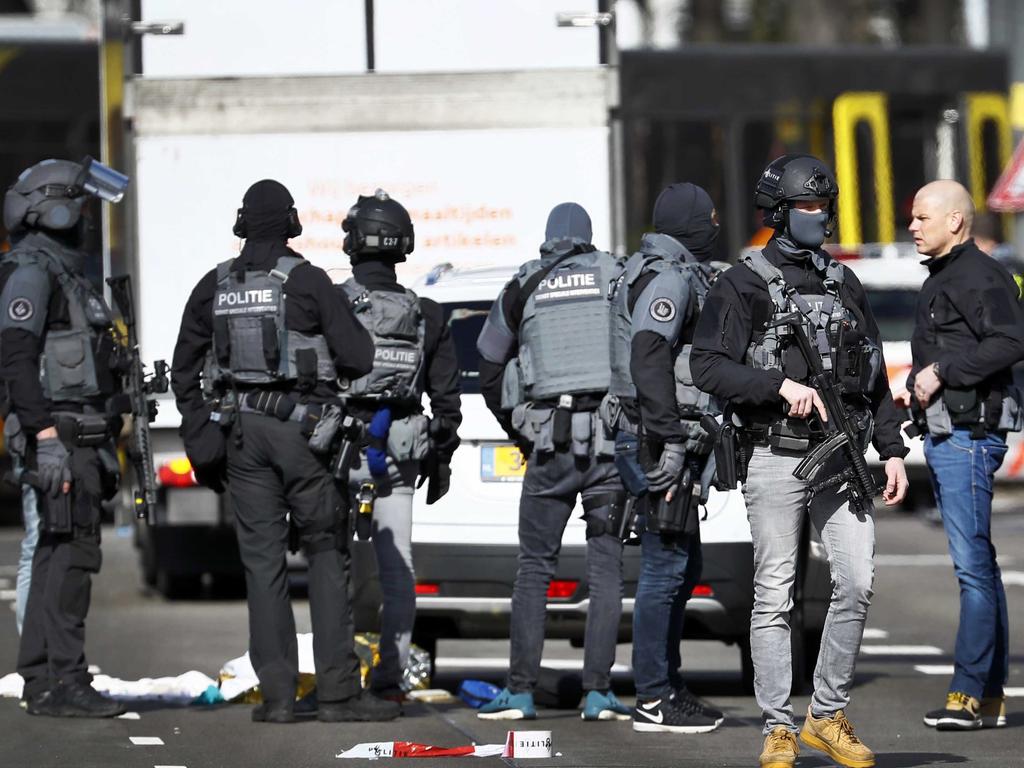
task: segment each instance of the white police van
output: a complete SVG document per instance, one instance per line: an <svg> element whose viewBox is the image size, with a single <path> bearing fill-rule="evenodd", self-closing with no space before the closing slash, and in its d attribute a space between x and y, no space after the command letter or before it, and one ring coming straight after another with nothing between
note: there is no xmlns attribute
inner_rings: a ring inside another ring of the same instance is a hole
<svg viewBox="0 0 1024 768"><path fill-rule="evenodd" d="M518 551L517 521L521 482L525 468L522 457L485 406L479 388L476 340L494 299L514 272L509 267L460 270L438 268L412 288L420 295L441 303L456 345L461 372L463 423L459 431L463 442L453 458L450 493L429 507L421 490L415 496L413 538L417 599L415 642L432 651L440 638L507 638ZM740 645L746 684L753 685L748 641L753 575L751 537L741 492L713 493L701 520L704 572L687 608L686 637L719 640ZM569 639L575 645L582 644L589 594L585 577L585 527L578 507L565 532L558 568L548 593L547 637ZM809 678L813 668L831 586L821 545L806 530L793 615L796 680ZM378 598L370 549L358 543L354 552L358 626L374 623ZM633 604L639 570L639 547L627 547L624 565L625 595L620 641L630 640Z"/></svg>

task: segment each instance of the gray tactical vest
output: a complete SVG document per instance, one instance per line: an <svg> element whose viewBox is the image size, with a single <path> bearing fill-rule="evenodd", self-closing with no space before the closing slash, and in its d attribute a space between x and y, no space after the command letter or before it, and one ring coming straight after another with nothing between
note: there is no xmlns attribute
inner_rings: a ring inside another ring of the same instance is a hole
<svg viewBox="0 0 1024 768"><path fill-rule="evenodd" d="M697 309L682 328L674 352L674 372L676 399L682 415L696 420L704 413L716 414L722 412L716 400L695 386L690 369L690 356L696 323L717 272L714 268L696 261L676 241L666 242L668 247L679 249L678 258L669 258L658 253L641 251L634 254L627 262L624 270L616 282L612 300L612 346L611 351L612 375L611 394L624 398L635 399L637 395L630 368L632 328L632 314L629 306L638 283L644 275L674 270L683 273L691 289L691 300L695 300ZM647 235L645 241L663 240L664 237Z"/></svg>
<svg viewBox="0 0 1024 768"><path fill-rule="evenodd" d="M40 360L40 381L44 396L54 402L85 403L102 394L97 377L98 362L96 358L100 337L112 333L112 319L108 307L89 281L82 275L69 271L57 256L36 245L22 250L18 248L6 255L2 261L41 267L60 288L66 299L71 327L63 330L49 330L45 331L43 353Z"/></svg>
<svg viewBox="0 0 1024 768"><path fill-rule="evenodd" d="M403 293L366 289L351 277L342 286L352 302L354 314L372 336L375 350L373 368L371 372L353 381L341 380L341 397L388 401L418 406L423 395L422 372L425 362L425 323L417 295L406 288Z"/></svg>
<svg viewBox="0 0 1024 768"><path fill-rule="evenodd" d="M740 262L766 282L774 309L772 317L773 321L783 315L798 312L805 320L805 330L812 347L818 351L825 372L833 370L831 331L840 324L845 322L855 329L857 319L841 303L840 290L845 278L845 268L839 263L830 259L825 265L815 259L815 267L824 272L825 295L802 295L786 283L780 270L769 262L761 251L746 254ZM790 329L783 327L769 328L762 336L751 341L744 358L745 364L757 369L776 369L785 371L785 359Z"/></svg>
<svg viewBox="0 0 1024 768"><path fill-rule="evenodd" d="M550 400L565 395L607 392L610 381L608 290L620 269L618 260L605 252L591 251L568 256L546 275L526 301L518 335L519 341L518 362L527 401ZM545 260L535 260L523 265L517 277L522 286L545 265Z"/></svg>
<svg viewBox="0 0 1024 768"><path fill-rule="evenodd" d="M248 270L241 273L232 269L234 258L217 266L217 285L213 300L213 342L210 362L210 375L216 384L230 383L249 384L295 383L302 376L321 381L334 381L337 375L326 339L320 334L309 335L288 330L285 325L285 296L284 285L291 271L304 261L299 257L283 256L270 271Z"/></svg>

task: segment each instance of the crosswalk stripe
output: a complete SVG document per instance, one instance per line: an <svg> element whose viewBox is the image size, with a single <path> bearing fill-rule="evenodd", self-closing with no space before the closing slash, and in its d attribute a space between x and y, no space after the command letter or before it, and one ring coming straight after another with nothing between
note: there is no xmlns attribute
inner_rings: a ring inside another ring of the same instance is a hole
<svg viewBox="0 0 1024 768"><path fill-rule="evenodd" d="M889 632L883 629L873 628L866 628L863 633L863 640L884 640L889 638Z"/></svg>
<svg viewBox="0 0 1024 768"><path fill-rule="evenodd" d="M954 673L954 665L915 665L914 670L927 675L950 676Z"/></svg>
<svg viewBox="0 0 1024 768"><path fill-rule="evenodd" d="M1002 579L1004 586L1024 586L1024 572L1018 571L1004 571L1002 574Z"/></svg>
<svg viewBox="0 0 1024 768"><path fill-rule="evenodd" d="M1024 697L1024 687L1008 687L1004 688L1004 692L1005 696L1010 697Z"/></svg>
<svg viewBox="0 0 1024 768"><path fill-rule="evenodd" d="M942 649L933 646L921 645L869 645L861 647L861 653L865 655L881 656L886 655L899 656L942 655Z"/></svg>

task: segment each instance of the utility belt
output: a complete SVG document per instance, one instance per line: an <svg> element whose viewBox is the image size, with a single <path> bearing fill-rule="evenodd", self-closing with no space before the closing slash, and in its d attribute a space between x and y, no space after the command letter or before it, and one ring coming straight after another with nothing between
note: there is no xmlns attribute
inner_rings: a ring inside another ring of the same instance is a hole
<svg viewBox="0 0 1024 768"><path fill-rule="evenodd" d="M911 410L914 424L907 432L913 438L926 432L935 437L943 437L952 434L954 428L970 428L972 439L981 439L991 432L1018 432L1024 429L1024 394L1018 386L1010 385L1001 390L993 390L988 393L976 388L964 389L945 387L939 396L924 410L913 400Z"/></svg>
<svg viewBox="0 0 1024 768"><path fill-rule="evenodd" d="M562 395L556 408L544 403L523 403L514 408L511 415L512 426L515 431L532 445L532 453L545 454L570 451L574 456L582 457L613 458L615 454L614 433L607 430L598 409L579 410L577 401L572 395Z"/></svg>

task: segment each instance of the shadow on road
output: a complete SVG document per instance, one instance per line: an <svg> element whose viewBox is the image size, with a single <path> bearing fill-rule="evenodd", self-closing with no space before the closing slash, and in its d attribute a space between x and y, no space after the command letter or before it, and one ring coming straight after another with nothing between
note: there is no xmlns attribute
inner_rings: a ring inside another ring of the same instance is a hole
<svg viewBox="0 0 1024 768"><path fill-rule="evenodd" d="M934 766L955 764L968 762L967 757L946 753L933 753L910 752L906 753L888 753L876 754L876 768L917 768L923 766ZM834 762L822 755L800 756L799 761L802 768L825 768L825 766L835 766Z"/></svg>

